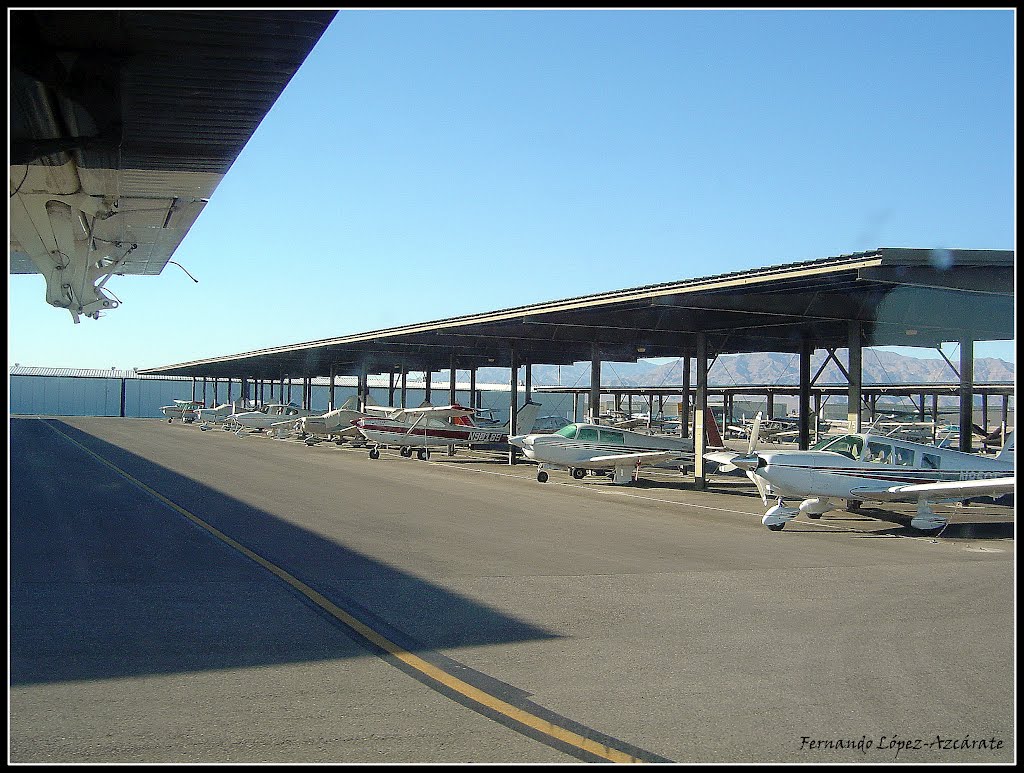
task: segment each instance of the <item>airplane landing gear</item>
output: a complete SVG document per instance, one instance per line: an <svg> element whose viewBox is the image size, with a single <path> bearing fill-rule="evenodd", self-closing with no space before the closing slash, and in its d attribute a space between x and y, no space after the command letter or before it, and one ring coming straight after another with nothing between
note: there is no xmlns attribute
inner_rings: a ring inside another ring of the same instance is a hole
<svg viewBox="0 0 1024 773"><path fill-rule="evenodd" d="M378 459L380 455L380 450L376 447L372 447L369 451L369 459Z"/></svg>
<svg viewBox="0 0 1024 773"><path fill-rule="evenodd" d="M401 447L400 450L400 455L405 458L411 458L413 452L411 448L407 447Z"/></svg>
<svg viewBox="0 0 1024 773"><path fill-rule="evenodd" d="M548 481L548 472L541 470L537 474L537 482L544 483Z"/></svg>
<svg viewBox="0 0 1024 773"><path fill-rule="evenodd" d="M572 477L577 480L582 480L586 475L586 470L583 468L573 468L571 471Z"/></svg>
<svg viewBox="0 0 1024 773"><path fill-rule="evenodd" d="M424 461L428 460L430 455L429 449L425 448L417 449L417 458Z"/></svg>

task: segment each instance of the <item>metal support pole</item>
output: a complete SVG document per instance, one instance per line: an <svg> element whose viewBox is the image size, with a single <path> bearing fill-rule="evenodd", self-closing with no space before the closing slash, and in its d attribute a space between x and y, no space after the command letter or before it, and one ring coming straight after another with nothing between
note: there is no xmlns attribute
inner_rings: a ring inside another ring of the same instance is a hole
<svg viewBox="0 0 1024 773"><path fill-rule="evenodd" d="M693 411L694 427L693 433L694 449L694 487L698 490L704 490L707 484L703 454L705 450L706 442L704 426L707 400L708 364L706 334L700 332L697 336L696 375L697 381Z"/></svg>
<svg viewBox="0 0 1024 773"><path fill-rule="evenodd" d="M599 356L599 350L597 344L592 344L591 367L591 376L589 406L590 422L596 424L600 423L600 405L601 383L601 362Z"/></svg>
<svg viewBox="0 0 1024 773"><path fill-rule="evenodd" d="M330 367L329 376L329 389L328 408L333 411L336 407L335 400L335 384L336 368L333 362Z"/></svg>
<svg viewBox="0 0 1024 773"><path fill-rule="evenodd" d="M973 396L974 372L974 341L965 337L960 342L960 357L959 424L960 428L959 439L959 450L968 453L972 452Z"/></svg>
<svg viewBox="0 0 1024 773"><path fill-rule="evenodd" d="M848 376L847 411L848 431L852 433L858 433L862 431L861 411L862 401L863 345L863 338L861 324L857 321L850 321L848 325Z"/></svg>
<svg viewBox="0 0 1024 773"><path fill-rule="evenodd" d="M401 366L400 379L400 407L404 409L407 407L407 389L408 371L404 362Z"/></svg>
<svg viewBox="0 0 1024 773"><path fill-rule="evenodd" d="M510 361L510 403L509 436L517 435L518 382L517 378L519 365L517 360L517 356L514 344L510 348L509 363ZM517 464L517 453L518 449L510 445L508 458L510 466Z"/></svg>
<svg viewBox="0 0 1024 773"><path fill-rule="evenodd" d="M685 438L689 436L690 411L690 358L688 353L682 359L682 399L680 404L681 408L679 417L680 421L680 436Z"/></svg>
<svg viewBox="0 0 1024 773"><path fill-rule="evenodd" d="M457 381L456 376L456 358L454 352L450 357L449 380L449 405L453 405L457 403L456 392Z"/></svg>
<svg viewBox="0 0 1024 773"><path fill-rule="evenodd" d="M810 391L811 381L810 377L811 363L811 356L813 352L813 343L805 338L800 345L798 428L798 448L803 451L810 447L810 428L811 408Z"/></svg>

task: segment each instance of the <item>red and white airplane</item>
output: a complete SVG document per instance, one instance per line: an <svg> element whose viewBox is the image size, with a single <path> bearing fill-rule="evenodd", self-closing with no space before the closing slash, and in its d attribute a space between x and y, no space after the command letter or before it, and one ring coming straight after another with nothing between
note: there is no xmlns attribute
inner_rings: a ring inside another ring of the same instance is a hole
<svg viewBox="0 0 1024 773"><path fill-rule="evenodd" d="M705 454L705 458L719 463L723 472L736 468L743 469L756 485L766 506L772 497L778 502L763 515L762 524L776 532L801 513L815 520L826 512L844 506L855 508L862 501L889 502L917 502L917 511L910 524L919 531L936 533L947 525L949 519L933 510L932 503L986 496L996 497L1015 491L1014 440L1011 432L1000 453L994 458L867 433L853 433L826 438L808 450L755 451L760 420L759 413L750 437L746 454L715 452ZM787 505L786 500L801 500L797 507Z"/></svg>
<svg viewBox="0 0 1024 773"><path fill-rule="evenodd" d="M369 452L370 459L378 459L380 446L398 446L403 457L410 457L415 449L418 457L423 460L428 459L431 447L465 446L479 444L508 444L509 423L496 427L479 427L471 420L476 410L454 404L449 406L422 406L418 408L402 409L386 417L363 417L352 422L372 445ZM537 403L528 402L517 412L517 428L527 432L531 429L541 406Z"/></svg>

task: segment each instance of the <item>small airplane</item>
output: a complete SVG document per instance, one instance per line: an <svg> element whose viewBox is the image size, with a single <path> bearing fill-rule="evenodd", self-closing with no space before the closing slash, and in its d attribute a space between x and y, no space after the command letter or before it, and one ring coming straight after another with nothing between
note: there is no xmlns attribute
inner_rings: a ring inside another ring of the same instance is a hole
<svg viewBox="0 0 1024 773"><path fill-rule="evenodd" d="M255 409L255 405L244 399L240 398L233 403L226 403L208 408L200 408L195 411L195 420L201 422L200 429L204 431L210 429L212 424L221 424L232 414Z"/></svg>
<svg viewBox="0 0 1024 773"><path fill-rule="evenodd" d="M205 403L201 401L189 400L174 400L173 405L161 406L160 410L168 419L169 424L175 419L179 419L186 423L192 423L196 417L196 411L204 407Z"/></svg>
<svg viewBox="0 0 1024 773"><path fill-rule="evenodd" d="M326 440L332 440L339 445L347 440L362 440L363 437L354 422L360 418L387 417L401 409L377 406L370 403L366 404L363 411L358 410L358 396L352 396L338 408L319 415L304 416L292 422L293 427L307 445L311 446Z"/></svg>
<svg viewBox="0 0 1024 773"><path fill-rule="evenodd" d="M586 476L588 470L598 472L612 471L613 483L624 484L637 480L641 466L652 466L670 462L675 463L694 460L693 439L651 435L605 425L582 423L572 423L553 433L539 434L522 434L511 437L508 442L523 451L529 459L539 462L537 480L542 483L547 482L549 469L567 469L574 479L580 480ZM708 409L706 428L710 446L717 448L724 448L713 414Z"/></svg>
<svg viewBox="0 0 1024 773"><path fill-rule="evenodd" d="M295 421L302 417L310 415L312 412L291 404L272 403L263 405L260 409L232 414L225 418L224 429L233 431L240 436L244 430L259 431L270 430L283 431L294 426Z"/></svg>
<svg viewBox="0 0 1024 773"><path fill-rule="evenodd" d="M932 509L932 502L955 501L984 496L997 497L1015 490L1013 437L1011 432L1001 452L994 458L868 433L852 433L826 438L808 450L755 451L761 414L756 417L745 454L718 451L705 454L706 459L720 464L719 472L727 472L736 468L743 469L755 484L766 506L773 496L778 502L763 515L762 524L776 532L801 513L815 520L827 511L841 507L844 500L848 509L855 510L862 501L891 502L917 502L917 511L910 524L918 531L936 533L947 525L948 519ZM802 500L798 507L786 506L787 500Z"/></svg>
<svg viewBox="0 0 1024 773"><path fill-rule="evenodd" d="M400 409L389 416L365 417L357 419L353 423L364 437L373 444L369 451L369 458L378 459L380 446L398 446L403 457L411 457L415 447L418 459L428 460L431 447L466 446L509 443L509 423L496 427L479 427L470 419L477 411L454 404L449 406L425 406L409 409ZM517 426L528 432L532 428L541 404L528 401L517 412Z"/></svg>

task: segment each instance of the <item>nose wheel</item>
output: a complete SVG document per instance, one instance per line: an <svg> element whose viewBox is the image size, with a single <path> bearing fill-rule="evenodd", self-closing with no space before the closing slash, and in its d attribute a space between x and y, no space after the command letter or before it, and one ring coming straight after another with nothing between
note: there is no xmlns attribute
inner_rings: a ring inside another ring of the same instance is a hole
<svg viewBox="0 0 1024 773"><path fill-rule="evenodd" d="M370 459L378 459L380 455L380 451L377 447L373 447L369 449L368 455Z"/></svg>

